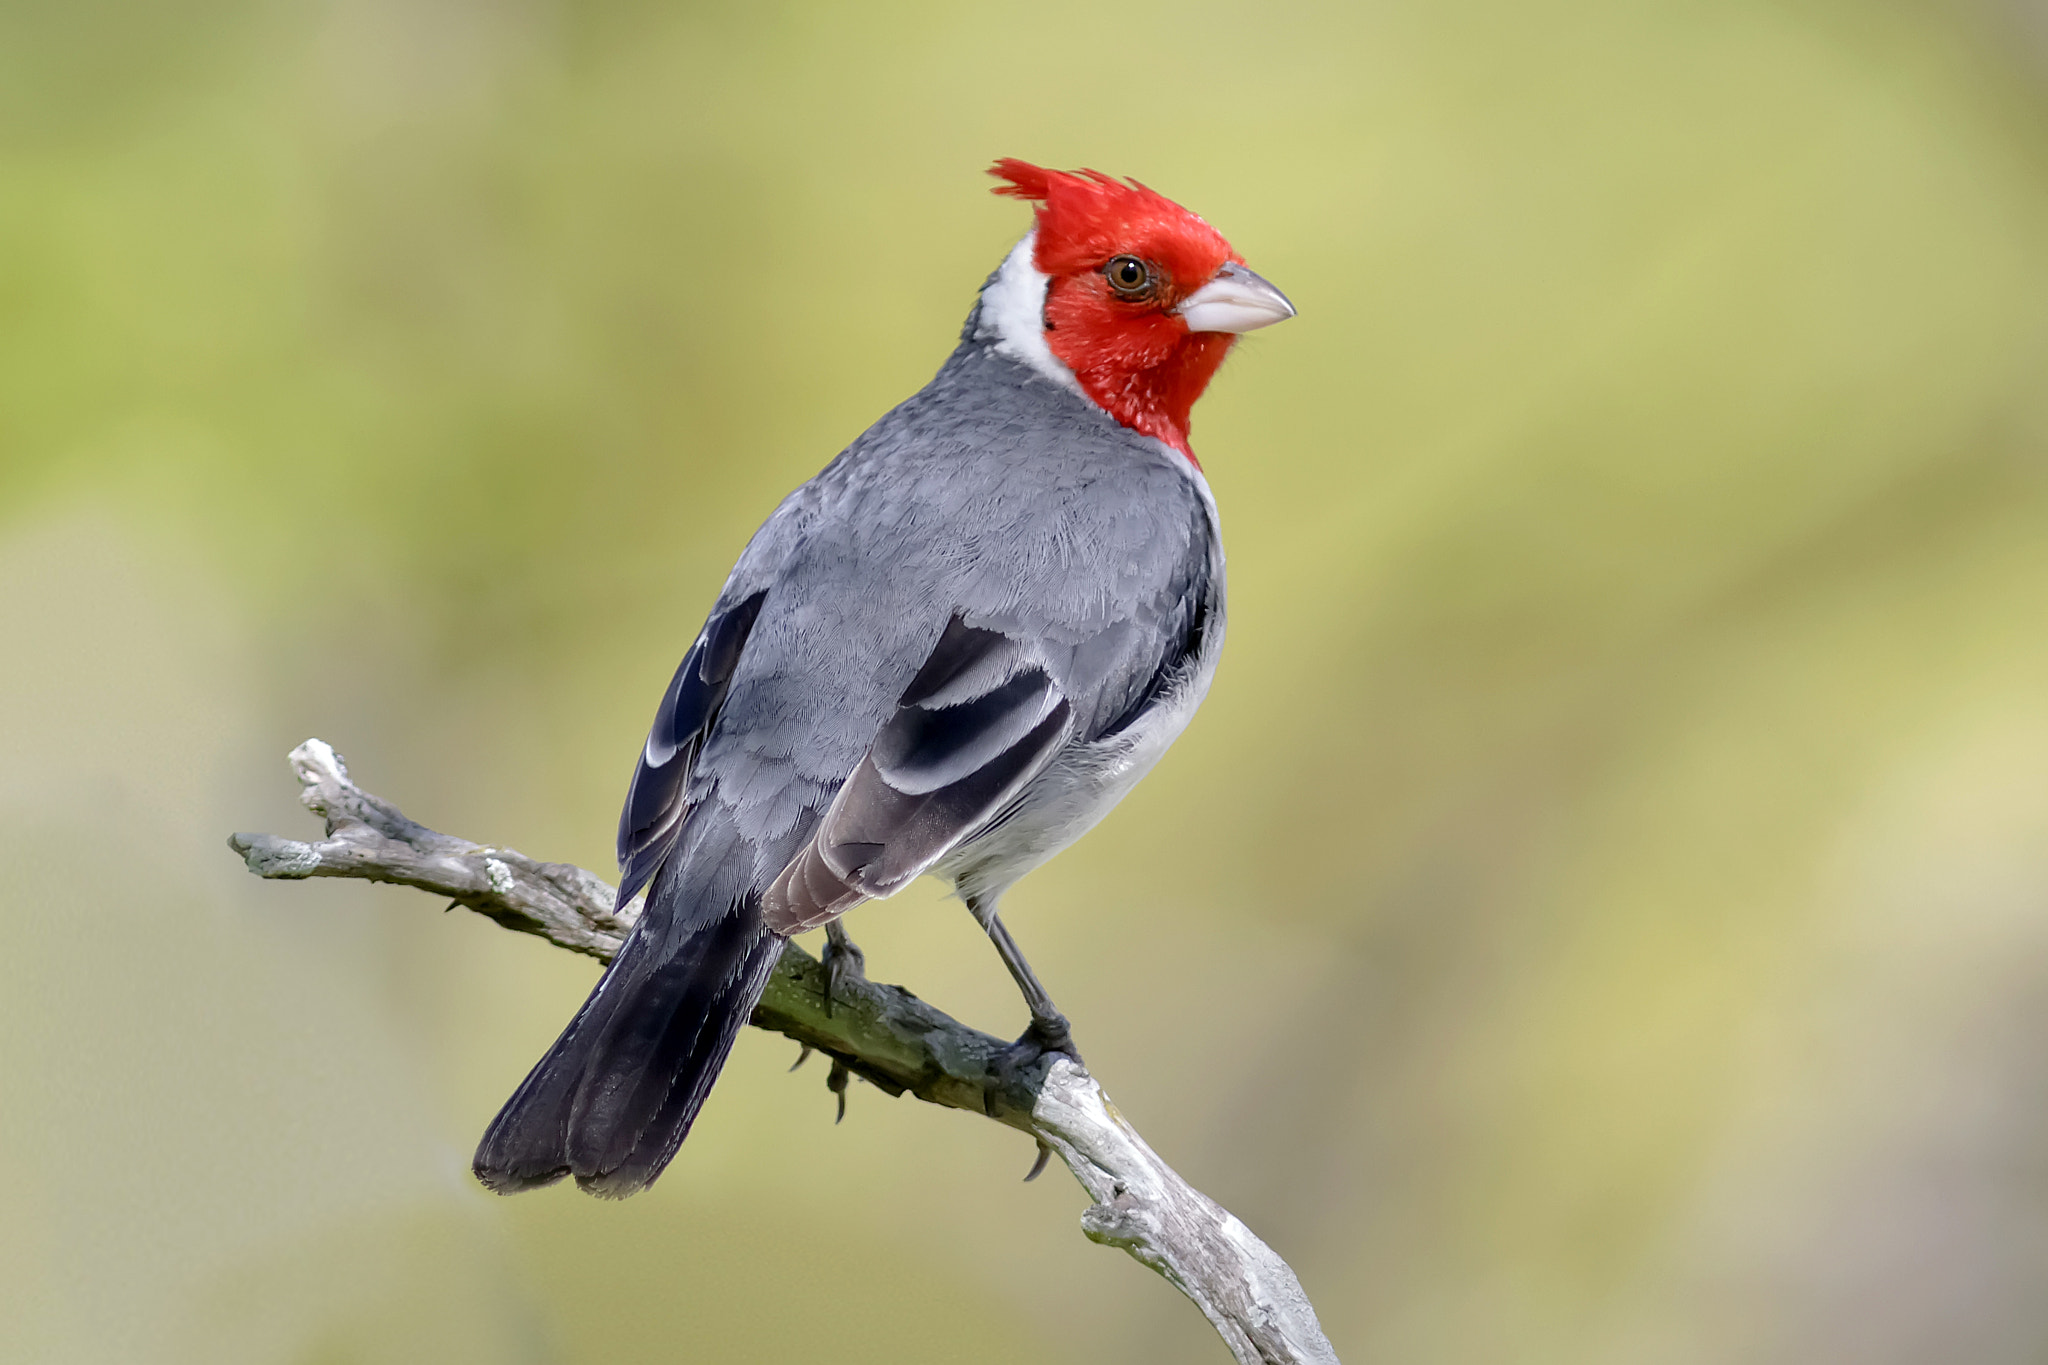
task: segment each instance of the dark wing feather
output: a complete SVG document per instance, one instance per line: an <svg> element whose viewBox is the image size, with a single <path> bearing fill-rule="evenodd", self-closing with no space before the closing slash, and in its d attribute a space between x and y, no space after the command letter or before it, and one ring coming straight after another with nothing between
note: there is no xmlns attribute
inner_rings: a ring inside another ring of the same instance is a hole
<svg viewBox="0 0 2048 1365"><path fill-rule="evenodd" d="M1206 641L1212 610L1205 579L1194 584L1174 615L1179 618L1180 628L1173 633L1171 643L1146 683L1129 705L1101 731L1101 737L1113 736L1129 728L1166 697L1185 684L1198 668Z"/></svg>
<svg viewBox="0 0 2048 1365"><path fill-rule="evenodd" d="M660 704L629 789L618 830L618 859L623 871L616 902L620 908L650 882L673 847L687 807L685 793L690 772L704 737L715 721L766 594L759 591L726 610L714 614L680 664Z"/></svg>
<svg viewBox="0 0 2048 1365"><path fill-rule="evenodd" d="M820 822L818 832L765 893L761 910L766 927L785 936L824 923L864 898L891 894L919 874L996 813L1056 753L1071 733L1073 709L1046 668L1028 658L1018 641L1002 633L968 626L955 615L873 744Z"/></svg>

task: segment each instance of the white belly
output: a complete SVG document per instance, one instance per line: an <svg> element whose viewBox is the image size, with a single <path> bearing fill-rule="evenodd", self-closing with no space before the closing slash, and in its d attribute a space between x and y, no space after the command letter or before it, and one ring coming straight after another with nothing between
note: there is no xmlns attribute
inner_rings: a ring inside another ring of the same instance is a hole
<svg viewBox="0 0 2048 1365"><path fill-rule="evenodd" d="M1223 631L1209 631L1206 651L1188 680L1126 730L1100 742L1070 746L1025 787L1017 802L988 830L962 843L932 866L932 873L953 883L958 894L989 909L1009 885L1074 842L1096 824L1150 771L1188 724L1206 694L1213 677Z"/></svg>

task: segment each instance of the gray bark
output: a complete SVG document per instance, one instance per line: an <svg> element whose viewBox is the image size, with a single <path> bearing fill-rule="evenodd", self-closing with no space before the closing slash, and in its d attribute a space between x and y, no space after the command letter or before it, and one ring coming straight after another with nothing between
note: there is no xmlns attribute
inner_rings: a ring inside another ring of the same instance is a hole
<svg viewBox="0 0 2048 1365"><path fill-rule="evenodd" d="M982 1114L1030 1135L1064 1162L1094 1202L1080 1221L1090 1240L1121 1248L1168 1280L1200 1308L1242 1365L1336 1365L1337 1359L1293 1271L1239 1220L1187 1184L1148 1147L1085 1069L1060 1055L999 1083L990 1063L1007 1042L963 1025L896 986L842 979L827 1012L822 964L793 942L788 945L752 1021L833 1059L835 1089L851 1071L887 1092ZM630 930L638 904L613 912L614 888L592 872L431 831L352 783L340 756L322 740L309 739L289 755L306 806L326 820L326 838L308 843L262 834L234 834L228 842L257 876L273 879L350 877L412 886L601 961L608 961Z"/></svg>

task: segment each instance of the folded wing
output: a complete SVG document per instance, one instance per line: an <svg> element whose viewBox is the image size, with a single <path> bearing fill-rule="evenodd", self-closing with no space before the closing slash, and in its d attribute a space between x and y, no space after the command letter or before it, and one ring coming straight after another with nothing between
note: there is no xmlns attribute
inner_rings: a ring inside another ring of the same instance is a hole
<svg viewBox="0 0 2048 1365"><path fill-rule="evenodd" d="M988 821L1056 754L1073 730L1073 708L1050 673L1010 635L966 625L956 614L900 699L896 709L820 821L816 834L778 876L762 898L763 923L783 936L824 924L862 900L892 894Z"/></svg>
<svg viewBox="0 0 2048 1365"><path fill-rule="evenodd" d="M715 722L766 594L759 592L712 616L682 661L659 706L622 811L618 835L618 858L623 872L615 904L621 908L650 881L673 849L688 805L685 795L690 772L704 739Z"/></svg>

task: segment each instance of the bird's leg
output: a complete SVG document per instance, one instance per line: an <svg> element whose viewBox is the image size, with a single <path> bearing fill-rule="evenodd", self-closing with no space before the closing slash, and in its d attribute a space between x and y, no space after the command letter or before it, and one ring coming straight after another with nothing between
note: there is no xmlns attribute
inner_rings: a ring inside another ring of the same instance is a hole
<svg viewBox="0 0 2048 1365"><path fill-rule="evenodd" d="M843 985L851 981L865 981L864 954L851 938L840 919L834 919L826 925L827 943L820 957L824 972L824 1009L828 1017L832 1015L835 998L844 999ZM846 1112L846 1094L851 1074L843 1059L833 1056L826 1083L837 1102L835 1124L843 1120ZM793 1072L811 1055L812 1047L804 1044L796 1063L790 1068Z"/></svg>
<svg viewBox="0 0 2048 1365"><path fill-rule="evenodd" d="M827 1016L831 1015L835 998L843 998L841 984L852 981L866 981L864 969L864 954L853 941L845 928L842 920L834 918L825 927L828 942L820 957L825 973L824 1005Z"/></svg>
<svg viewBox="0 0 2048 1365"><path fill-rule="evenodd" d="M1081 1059L1066 1019L1055 1006L997 914L995 901L970 897L966 899L971 912L984 927L1024 997L1031 1014L1031 1022L1023 1034L993 1060L992 1069L1004 1082L1048 1053L1063 1053L1078 1063Z"/></svg>
<svg viewBox="0 0 2048 1365"><path fill-rule="evenodd" d="M1031 1021L1024 1038L1037 1041L1043 1051L1065 1052L1079 1060L1078 1052L1074 1048L1067 1019L1055 1006L999 917L991 910L985 922L988 934L1023 995L1031 1014Z"/></svg>

